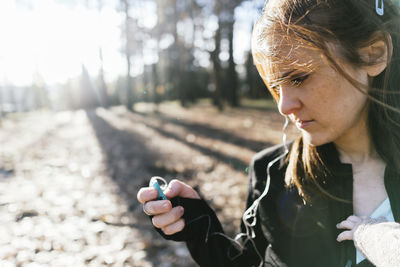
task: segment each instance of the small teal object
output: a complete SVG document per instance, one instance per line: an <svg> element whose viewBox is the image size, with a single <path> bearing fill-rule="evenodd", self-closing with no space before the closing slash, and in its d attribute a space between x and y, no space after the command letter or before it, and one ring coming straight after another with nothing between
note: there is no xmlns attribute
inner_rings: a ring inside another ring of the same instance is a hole
<svg viewBox="0 0 400 267"><path fill-rule="evenodd" d="M152 186L157 189L158 193L157 200L167 200L167 198L163 192L157 180L154 181Z"/></svg>

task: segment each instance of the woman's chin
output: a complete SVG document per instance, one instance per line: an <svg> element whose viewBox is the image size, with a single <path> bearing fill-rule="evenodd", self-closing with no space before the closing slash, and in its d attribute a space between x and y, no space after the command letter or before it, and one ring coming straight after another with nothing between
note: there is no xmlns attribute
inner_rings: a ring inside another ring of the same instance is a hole
<svg viewBox="0 0 400 267"><path fill-rule="evenodd" d="M329 140L326 136L322 136L318 134L311 134L307 132L303 131L302 132L303 140L304 144L307 144L313 146L318 146L326 144L333 141Z"/></svg>

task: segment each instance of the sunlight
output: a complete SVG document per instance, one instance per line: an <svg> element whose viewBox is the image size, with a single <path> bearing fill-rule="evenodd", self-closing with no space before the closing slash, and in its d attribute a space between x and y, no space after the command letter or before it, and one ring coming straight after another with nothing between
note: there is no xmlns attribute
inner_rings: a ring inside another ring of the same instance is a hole
<svg viewBox="0 0 400 267"><path fill-rule="evenodd" d="M0 44L0 85L11 84L18 86L28 86L32 84L34 74L39 74L47 84L65 83L69 79L80 76L83 65L93 77L97 76L100 68L100 48L102 52L105 81L110 81L122 74L126 73L126 61L121 52L123 45L121 38L121 27L124 23L124 15L118 11L118 1L107 1L101 11L94 7L89 8L84 5L85 1L76 1L72 3L54 0L29 1L3 0L0 3L0 32L2 40ZM249 47L249 43L242 40L248 39L251 26L248 19L249 11L244 8L236 14L242 25L237 31L234 42L235 50L235 60L240 64L244 63L246 57L244 53ZM152 64L158 61L155 40L147 40L144 46L142 58L133 55L132 76L140 75L143 71L143 64ZM153 2L133 10L131 15L139 19L138 23L144 27L150 29L156 24L157 16L150 16L140 17L139 12L145 9L147 13L156 13L156 6ZM209 66L209 54L196 53L200 65ZM184 31L187 38L191 38L191 23L178 25L180 31ZM163 50L175 41L167 38L171 35L165 35L160 41L159 45ZM213 38L213 26L205 29L203 34ZM213 42L207 43L201 43L199 47L212 46ZM207 24L214 23L216 28L216 20L210 19Z"/></svg>
<svg viewBox="0 0 400 267"><path fill-rule="evenodd" d="M104 7L101 13L96 10L90 10L80 4L73 7L60 4L52 0L35 1L31 9L21 6L12 0L0 1L0 31L2 39L0 46L0 83L10 82L17 85L31 85L33 73L37 72L41 74L46 82L51 84L64 82L69 78L79 75L83 64L93 76L98 73L100 66L99 49L102 48L106 76L115 76L125 69L124 61L119 51L120 47L120 30L121 16L116 11L114 6Z"/></svg>
<svg viewBox="0 0 400 267"><path fill-rule="evenodd" d="M18 86L28 86L32 84L34 74L39 74L47 84L65 83L69 79L80 76L83 64L91 76L96 77L100 68L100 49L102 50L104 73L105 80L110 81L122 74L126 73L126 61L121 52L123 45L121 38L121 27L124 23L124 15L118 11L118 1L107 1L100 13L97 8L84 6L85 1L70 2L53 0L32 1L2 0L0 4L0 35L2 39L0 46L0 85L11 84ZM236 14L242 25L237 31L234 42L235 50L235 60L241 64L245 61L245 52L249 47L249 43L242 40L249 39L249 34L251 27L250 21L246 18L251 14L245 8ZM156 50L157 44L154 39L145 41L142 58L133 55L132 76L140 75L143 71L143 64L152 64L158 61L158 56ZM132 16L139 18L138 23L143 27L150 29L157 23L156 6L153 2L132 10ZM212 15L203 34L211 39L216 26L216 18ZM205 52L196 54L200 65L209 67L209 55ZM160 48L164 49L174 42L168 34L162 37L159 44ZM178 25L179 31L185 31L183 35L191 39L191 23ZM214 43L202 43L196 40L197 44L209 51ZM140 17L140 12L144 11L155 16Z"/></svg>

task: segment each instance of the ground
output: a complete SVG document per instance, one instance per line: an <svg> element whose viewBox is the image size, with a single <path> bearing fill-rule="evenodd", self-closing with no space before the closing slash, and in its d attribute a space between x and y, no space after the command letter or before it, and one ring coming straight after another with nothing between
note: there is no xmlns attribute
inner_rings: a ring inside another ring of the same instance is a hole
<svg viewBox="0 0 400 267"><path fill-rule="evenodd" d="M142 207L135 198L139 187L147 186L151 176L158 175L170 180L174 178L182 179L197 189L216 211L230 237L237 233L246 196L247 182L247 166L252 156L258 151L273 144L281 143L283 119L273 108L228 108L221 113L207 104L200 104L184 109L172 102L158 106L146 104L137 104L133 113L122 107L105 109L52 112L38 112L8 116L0 121L0 234L0 266L172 266L196 266L183 244L163 240L153 229L147 216L143 214ZM295 131L290 129L290 137L294 137Z"/></svg>

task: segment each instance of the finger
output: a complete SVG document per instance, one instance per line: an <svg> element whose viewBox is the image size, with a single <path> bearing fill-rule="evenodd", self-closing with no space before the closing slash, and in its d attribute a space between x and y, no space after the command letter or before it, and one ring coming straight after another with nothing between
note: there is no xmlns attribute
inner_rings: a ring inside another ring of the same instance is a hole
<svg viewBox="0 0 400 267"><path fill-rule="evenodd" d="M162 229L163 232L167 235L171 235L181 231L184 229L185 223L184 219L179 219L178 221L163 228Z"/></svg>
<svg viewBox="0 0 400 267"><path fill-rule="evenodd" d="M142 208L143 206L143 212L147 215L151 215L150 212L149 213L146 209L146 207L143 203Z"/></svg>
<svg viewBox="0 0 400 267"><path fill-rule="evenodd" d="M353 240L353 235L352 231L345 231L341 233L340 233L337 238L337 241L340 242L344 241L345 240Z"/></svg>
<svg viewBox="0 0 400 267"><path fill-rule="evenodd" d="M143 208L144 212L148 215L157 215L168 212L172 209L172 205L170 201L168 200L159 200L155 201L150 201L143 204Z"/></svg>
<svg viewBox="0 0 400 267"><path fill-rule="evenodd" d="M158 195L158 193L156 189L152 187L142 187L137 194L137 198L140 203L143 204L148 201L150 201L156 199Z"/></svg>
<svg viewBox="0 0 400 267"><path fill-rule="evenodd" d="M181 219L182 216L184 212L184 210L182 206L178 206L173 208L168 212L153 217L152 220L153 225L158 228L163 228L169 225L174 223L180 219Z"/></svg>
<svg viewBox="0 0 400 267"><path fill-rule="evenodd" d="M169 183L168 187L164 192L167 197L168 198L172 198L176 196L178 196L186 198L200 199L200 197L198 194L192 187L181 181L174 179Z"/></svg>
<svg viewBox="0 0 400 267"><path fill-rule="evenodd" d="M346 220L344 221L343 221L336 225L337 228L340 229L353 229L356 224L355 223L351 221Z"/></svg>
<svg viewBox="0 0 400 267"><path fill-rule="evenodd" d="M362 222L360 221L363 220L359 217L354 215L350 215L352 216L349 216L346 220L356 223Z"/></svg>

